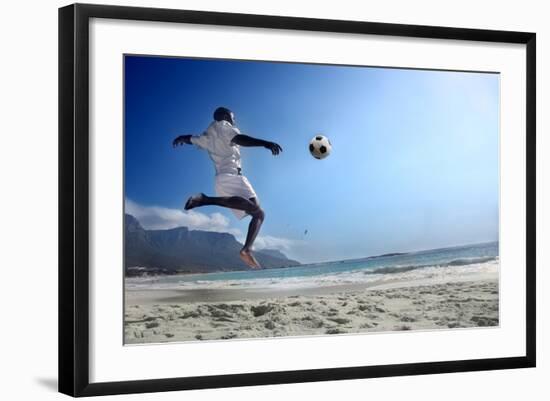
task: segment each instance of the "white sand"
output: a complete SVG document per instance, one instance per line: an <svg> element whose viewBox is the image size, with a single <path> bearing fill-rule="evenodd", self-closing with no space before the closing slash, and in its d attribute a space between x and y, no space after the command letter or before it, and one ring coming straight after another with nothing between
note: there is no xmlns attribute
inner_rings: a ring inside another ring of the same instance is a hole
<svg viewBox="0 0 550 401"><path fill-rule="evenodd" d="M499 322L498 272L471 275L448 282L437 280L422 280L389 282L378 286L356 285L339 286L305 290L283 291L202 290L126 290L125 331L125 342L129 344L284 336L317 335L381 331L442 329L487 326L497 326Z"/></svg>

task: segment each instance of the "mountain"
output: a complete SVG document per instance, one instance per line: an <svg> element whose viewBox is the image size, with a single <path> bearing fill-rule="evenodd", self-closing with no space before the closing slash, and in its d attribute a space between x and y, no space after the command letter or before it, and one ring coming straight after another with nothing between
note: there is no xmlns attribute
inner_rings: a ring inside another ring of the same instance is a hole
<svg viewBox="0 0 550 401"><path fill-rule="evenodd" d="M146 272L151 273L167 274L179 272L204 272L242 270L248 269L239 256L239 252L242 246L232 234L192 230L185 227L163 230L145 230L133 215L125 214L125 266L127 275L138 275ZM255 251L255 256L263 268L275 268L299 265L299 262L287 258L283 253L276 250Z"/></svg>
<svg viewBox="0 0 550 401"><path fill-rule="evenodd" d="M276 249L262 249L261 252L264 255L268 255L277 258L283 259L287 259L286 255L280 251Z"/></svg>

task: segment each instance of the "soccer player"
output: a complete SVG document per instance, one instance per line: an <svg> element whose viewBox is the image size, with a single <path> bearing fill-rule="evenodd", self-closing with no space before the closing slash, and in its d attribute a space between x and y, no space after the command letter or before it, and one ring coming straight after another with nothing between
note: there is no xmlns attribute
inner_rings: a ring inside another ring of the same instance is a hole
<svg viewBox="0 0 550 401"><path fill-rule="evenodd" d="M237 218L241 219L247 215L252 216L244 245L240 252L241 259L251 268L261 268L258 262L254 257L251 249L266 215L260 206L257 195L247 178L242 175L241 165L240 146L251 147L265 147L275 156L282 152L282 148L276 143L255 138L242 134L235 125L235 116L232 111L224 107L218 107L213 114L214 120L202 135L181 135L174 139L173 148L185 144L192 144L207 151L214 164L216 173L215 180L215 186L217 197L208 196L202 193L190 197L185 204L185 210L190 210L197 207L213 205L230 208Z"/></svg>

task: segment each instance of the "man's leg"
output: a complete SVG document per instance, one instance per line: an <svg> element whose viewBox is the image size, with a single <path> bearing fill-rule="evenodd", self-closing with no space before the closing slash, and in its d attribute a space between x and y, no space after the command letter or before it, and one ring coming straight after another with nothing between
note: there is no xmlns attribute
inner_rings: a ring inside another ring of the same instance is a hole
<svg viewBox="0 0 550 401"><path fill-rule="evenodd" d="M259 232L266 215L259 205L256 198L246 199L238 196L224 197L211 197L201 194L188 199L184 209L189 210L198 207L210 205L214 205L234 209L241 210L249 214L252 218L250 222L245 243L240 252L241 259L249 266L255 268L259 268L260 266L256 259L252 256L251 248Z"/></svg>
<svg viewBox="0 0 550 401"><path fill-rule="evenodd" d="M251 198L249 201L255 205L255 209L250 212L246 212L252 216L249 226L245 243L243 247L243 251L250 251L255 240L259 232L263 222L265 218L265 212L261 208L258 203L256 198Z"/></svg>
<svg viewBox="0 0 550 401"><path fill-rule="evenodd" d="M210 197L202 193L197 195L196 195L189 198L185 206L185 210L189 210L197 207L214 205L244 211L249 214L259 207L256 201L253 201L237 196Z"/></svg>

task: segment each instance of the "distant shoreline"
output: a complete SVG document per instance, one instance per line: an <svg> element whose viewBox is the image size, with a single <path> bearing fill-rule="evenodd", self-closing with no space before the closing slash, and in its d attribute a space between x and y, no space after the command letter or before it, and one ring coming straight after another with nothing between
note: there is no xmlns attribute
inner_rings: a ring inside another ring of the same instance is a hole
<svg viewBox="0 0 550 401"><path fill-rule="evenodd" d="M126 300L142 304L163 303L198 302L219 301L256 300L303 295L315 296L341 292L373 290L382 290L406 287L414 287L432 285L453 282L463 282L489 280L498 278L497 272L481 273L448 279L434 278L420 278L416 279L406 278L392 279L382 282L337 284L325 286L314 286L294 288L267 288L263 287L247 288L230 288L232 287L209 289L194 289L190 288L182 289L161 289L127 288Z"/></svg>
<svg viewBox="0 0 550 401"><path fill-rule="evenodd" d="M186 276L211 274L222 273L241 272L252 271L252 269L248 268L225 270L224 269L209 271L179 271L162 268L152 268L137 266L133 267L126 267L125 272L125 278L146 277L154 277L177 276ZM263 269L261 270L271 270L286 269L300 267L307 267L307 265L295 265L291 266L274 267ZM129 269L132 274L127 274Z"/></svg>
<svg viewBox="0 0 550 401"><path fill-rule="evenodd" d="M428 249L406 252L393 252L358 258L339 260L334 260L310 263L304 263L296 265L267 268L261 270L271 270L299 268L308 268L327 264L348 263L352 263L377 259L408 255L412 254L466 247L479 246L496 243L500 241L490 241L481 243L458 245L448 246L440 248ZM192 275L199 275L223 273L254 271L247 268L213 270L207 271L197 271L175 270L164 268L135 266L125 268L125 278L140 277L146 278L149 277L180 276L188 277Z"/></svg>

